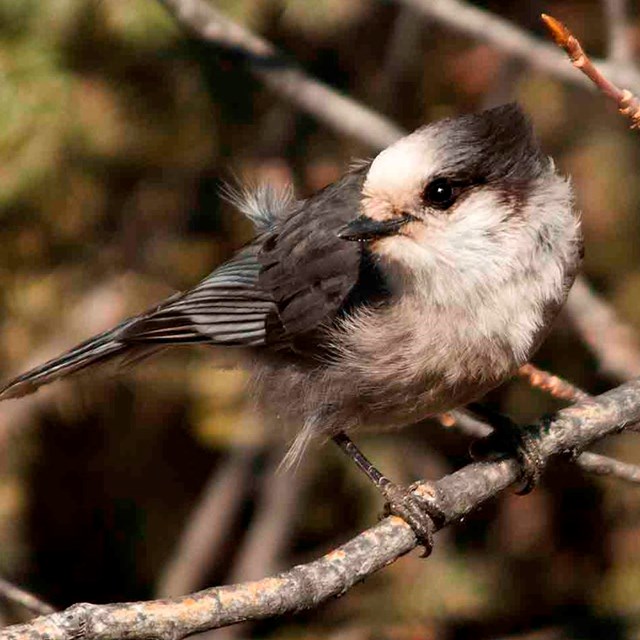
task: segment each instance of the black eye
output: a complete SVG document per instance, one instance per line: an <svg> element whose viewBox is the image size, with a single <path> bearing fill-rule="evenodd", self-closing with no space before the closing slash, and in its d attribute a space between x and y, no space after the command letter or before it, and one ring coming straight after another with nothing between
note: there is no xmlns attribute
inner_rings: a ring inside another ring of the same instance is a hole
<svg viewBox="0 0 640 640"><path fill-rule="evenodd" d="M456 187L447 178L439 178L434 180L425 187L423 194L423 200L426 205L439 209L445 210L453 205L458 195Z"/></svg>

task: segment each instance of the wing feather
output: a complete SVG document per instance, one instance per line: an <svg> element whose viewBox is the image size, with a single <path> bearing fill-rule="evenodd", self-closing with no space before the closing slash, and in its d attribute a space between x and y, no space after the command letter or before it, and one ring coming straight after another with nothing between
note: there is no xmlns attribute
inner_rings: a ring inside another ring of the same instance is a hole
<svg viewBox="0 0 640 640"><path fill-rule="evenodd" d="M307 200L276 226L273 232L264 242L258 257L262 267L258 282L259 288L271 294L277 306L278 322L269 324L267 340L290 346L298 353L306 352L314 356L314 350L324 351L316 333L329 327L344 311L346 305L362 287L361 278L365 250L359 243L347 242L339 237L338 232L359 214L362 187L368 166L362 166ZM371 295L359 297L359 303L367 303Z"/></svg>
<svg viewBox="0 0 640 640"><path fill-rule="evenodd" d="M205 342L222 345L253 346L265 343L267 316L275 312L275 305L271 294L260 289L257 285L261 266L256 257L259 245L254 244L248 246L229 262L224 264L191 290L144 316L126 328L122 335L123 340L133 343L200 343Z"/></svg>

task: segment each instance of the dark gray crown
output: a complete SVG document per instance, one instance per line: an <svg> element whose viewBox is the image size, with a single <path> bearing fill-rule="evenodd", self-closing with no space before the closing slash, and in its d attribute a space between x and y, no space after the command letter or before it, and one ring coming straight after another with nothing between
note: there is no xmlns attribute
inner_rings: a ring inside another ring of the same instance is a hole
<svg viewBox="0 0 640 640"><path fill-rule="evenodd" d="M440 143L445 174L448 170L457 175L468 174L469 179L475 182L528 182L538 177L548 170L549 164L547 157L543 154L535 137L530 120L516 103L511 103L478 113L443 120L431 125Z"/></svg>

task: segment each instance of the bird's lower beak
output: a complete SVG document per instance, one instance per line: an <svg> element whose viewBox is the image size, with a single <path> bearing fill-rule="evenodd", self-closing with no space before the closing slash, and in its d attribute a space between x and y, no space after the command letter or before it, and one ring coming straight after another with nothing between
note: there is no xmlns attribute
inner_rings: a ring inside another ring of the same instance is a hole
<svg viewBox="0 0 640 640"><path fill-rule="evenodd" d="M401 227L402 227L412 220L413 216L406 214L399 217L386 220L375 220L364 215L362 215L349 223L338 232L338 236L342 239L349 241L370 241L396 234Z"/></svg>

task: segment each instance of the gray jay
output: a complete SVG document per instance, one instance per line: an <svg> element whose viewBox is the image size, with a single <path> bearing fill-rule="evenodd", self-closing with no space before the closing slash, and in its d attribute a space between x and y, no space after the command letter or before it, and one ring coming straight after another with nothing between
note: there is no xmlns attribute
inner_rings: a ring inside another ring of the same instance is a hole
<svg viewBox="0 0 640 640"><path fill-rule="evenodd" d="M566 298L582 259L582 239L569 181L557 174L553 161L541 152L529 123L518 106L511 104L476 114L442 120L423 127L388 147L372 160L354 165L342 178L305 200L266 189L233 192L232 200L256 225L256 238L196 286L10 381L0 393L0 399L20 397L47 383L118 356L137 357L171 344L201 344L235 347L253 373L251 386L268 416L297 430L286 461L297 461L311 439L332 437L381 486L393 512L405 518L427 545L430 531L407 493L392 485L368 463L345 434L362 426L402 426L474 401L509 378L537 349Z"/></svg>

